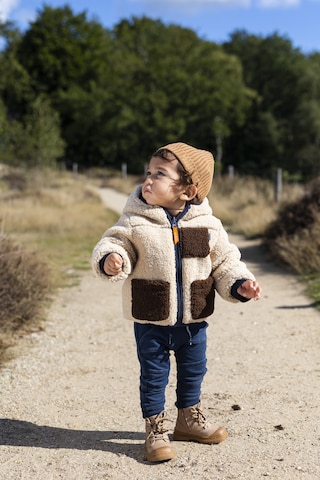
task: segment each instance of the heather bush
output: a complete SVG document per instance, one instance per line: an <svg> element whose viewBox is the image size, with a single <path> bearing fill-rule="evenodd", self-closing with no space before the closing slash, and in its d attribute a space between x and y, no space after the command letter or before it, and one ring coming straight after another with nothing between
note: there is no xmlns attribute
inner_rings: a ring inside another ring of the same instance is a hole
<svg viewBox="0 0 320 480"><path fill-rule="evenodd" d="M87 178L53 170L30 169L26 171L14 169L0 169L0 232L0 266L1 270L0 293L0 361L15 354L12 349L8 351L6 347L18 345L21 335L42 328L42 323L51 300L57 289L78 284L81 271L91 269L90 260L93 245L105 229L116 221L118 217L115 213L106 211L101 202L100 198L87 183Z"/></svg>
<svg viewBox="0 0 320 480"><path fill-rule="evenodd" d="M48 271L48 266L35 253L23 248L16 243L8 235L0 234L0 269L1 273L0 292L1 303L0 314L0 350L7 346L8 338L8 332L18 332L22 327L28 330L29 324L33 326L39 321L42 309L48 294L50 286Z"/></svg>
<svg viewBox="0 0 320 480"><path fill-rule="evenodd" d="M273 260L285 266L294 272L303 275L320 273L320 176L310 184L303 195L296 200L285 205L280 209L276 218L266 229L263 238L263 242L271 256Z"/></svg>

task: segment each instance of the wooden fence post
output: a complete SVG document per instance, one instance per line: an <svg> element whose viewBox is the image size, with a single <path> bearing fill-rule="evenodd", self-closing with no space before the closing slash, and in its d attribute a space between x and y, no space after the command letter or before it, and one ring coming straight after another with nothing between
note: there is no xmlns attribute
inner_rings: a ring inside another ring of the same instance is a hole
<svg viewBox="0 0 320 480"><path fill-rule="evenodd" d="M73 163L72 166L73 174L76 178L78 174L78 163Z"/></svg>
<svg viewBox="0 0 320 480"><path fill-rule="evenodd" d="M127 178L127 165L126 163L122 163L121 167L122 171L122 178L125 179Z"/></svg>
<svg viewBox="0 0 320 480"><path fill-rule="evenodd" d="M280 202L282 193L282 170L283 169L279 168L276 170L275 181L275 200L276 202Z"/></svg>
<svg viewBox="0 0 320 480"><path fill-rule="evenodd" d="M228 168L228 176L230 180L233 180L234 178L234 167L233 165L229 165Z"/></svg>

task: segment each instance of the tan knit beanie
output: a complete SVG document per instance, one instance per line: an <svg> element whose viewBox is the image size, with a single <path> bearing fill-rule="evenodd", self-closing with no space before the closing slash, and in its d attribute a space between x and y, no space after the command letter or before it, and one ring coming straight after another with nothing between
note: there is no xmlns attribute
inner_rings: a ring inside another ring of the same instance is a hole
<svg viewBox="0 0 320 480"><path fill-rule="evenodd" d="M180 162L191 177L193 184L197 186L197 197L200 202L202 202L209 192L212 184L214 168L214 159L212 154L208 151L198 149L182 142L179 142L166 145L160 148L166 149L173 153L178 158Z"/></svg>

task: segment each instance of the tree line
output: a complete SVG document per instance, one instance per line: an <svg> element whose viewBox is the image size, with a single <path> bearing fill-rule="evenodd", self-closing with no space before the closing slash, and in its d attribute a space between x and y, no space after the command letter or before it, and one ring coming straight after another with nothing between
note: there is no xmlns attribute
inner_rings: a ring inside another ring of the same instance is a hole
<svg viewBox="0 0 320 480"><path fill-rule="evenodd" d="M289 179L308 180L320 174L320 53L305 55L288 40L276 33L263 38L241 30L233 32L226 43L218 44L202 39L192 30L145 17L124 19L109 30L96 20L89 19L86 12L75 14L68 5L61 8L43 7L24 33L11 22L0 23L0 35L4 43L0 53L0 162L15 165L54 165L61 162L70 166L75 163L82 169L94 167L119 168L126 162L129 173L141 173L152 152L158 147L170 142L181 141L212 151L216 159L217 169L223 172L231 164L238 173L270 177L277 168L282 168Z"/></svg>

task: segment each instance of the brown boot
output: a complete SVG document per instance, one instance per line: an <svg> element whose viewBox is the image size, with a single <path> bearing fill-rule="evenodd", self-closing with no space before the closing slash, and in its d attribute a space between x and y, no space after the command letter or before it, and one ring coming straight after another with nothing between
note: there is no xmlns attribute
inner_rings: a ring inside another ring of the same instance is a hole
<svg viewBox="0 0 320 480"><path fill-rule="evenodd" d="M225 440L228 434L225 428L215 425L210 424L207 420L201 408L201 403L196 405L178 410L178 416L173 436L173 440L188 441L193 441L208 444L217 444Z"/></svg>
<svg viewBox="0 0 320 480"><path fill-rule="evenodd" d="M146 457L149 462L157 462L166 461L175 458L175 453L170 444L168 433L168 429L166 429L164 425L164 421L168 420L165 410L157 415L155 415L145 419L146 423L146 434L145 449Z"/></svg>

